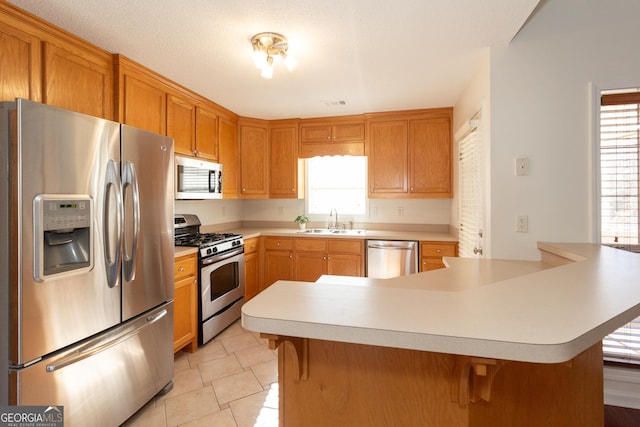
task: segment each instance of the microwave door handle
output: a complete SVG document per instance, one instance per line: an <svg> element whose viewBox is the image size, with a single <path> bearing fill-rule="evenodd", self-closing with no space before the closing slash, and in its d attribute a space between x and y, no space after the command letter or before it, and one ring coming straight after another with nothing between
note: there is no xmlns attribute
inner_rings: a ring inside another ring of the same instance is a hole
<svg viewBox="0 0 640 427"><path fill-rule="evenodd" d="M209 170L208 191L209 193L213 193L216 191L217 175L216 171L214 170Z"/></svg>
<svg viewBox="0 0 640 427"><path fill-rule="evenodd" d="M105 175L105 182L103 206L103 253L108 286L112 288L118 285L119 281L119 272L121 261L121 245L123 208L122 205L122 188L117 163L110 159L107 164ZM112 218L110 217L112 194L115 202L115 231L110 228Z"/></svg>
<svg viewBox="0 0 640 427"><path fill-rule="evenodd" d="M131 191L132 209L132 235L131 248L127 248L127 239L123 240L123 268L125 283L134 280L136 273L136 264L139 232L140 228L140 204L138 182L134 164L131 162L124 163L123 178L123 200L127 190ZM127 212L126 205L124 211ZM126 224L127 218L124 219Z"/></svg>

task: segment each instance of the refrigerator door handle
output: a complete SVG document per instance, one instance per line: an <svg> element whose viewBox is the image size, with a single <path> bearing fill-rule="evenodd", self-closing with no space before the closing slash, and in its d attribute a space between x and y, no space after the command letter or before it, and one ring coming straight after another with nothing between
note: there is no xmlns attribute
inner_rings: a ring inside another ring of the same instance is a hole
<svg viewBox="0 0 640 427"><path fill-rule="evenodd" d="M119 272L121 261L121 244L123 211L122 194L122 188L118 168L113 160L109 160L106 167L103 215L103 240L104 260L108 286L112 288L118 285L119 279ZM110 229L111 223L110 211L111 195L112 191L114 193L115 209L115 233Z"/></svg>
<svg viewBox="0 0 640 427"><path fill-rule="evenodd" d="M168 314L167 310L163 309L162 311L154 315L149 315L144 318L143 322L134 322L120 333L114 336L110 336L105 339L104 337L98 337L84 344L71 353L46 365L46 372L54 372L102 352L129 339Z"/></svg>
<svg viewBox="0 0 640 427"><path fill-rule="evenodd" d="M140 228L140 202L138 184L134 163L125 161L123 173L123 200L127 190L131 190L132 200L132 217L133 222L132 233L131 248L127 247L127 240L125 237L123 246L124 250L123 261L123 268L125 283L134 280L136 273L136 264L139 232ZM126 208L124 211L127 212Z"/></svg>

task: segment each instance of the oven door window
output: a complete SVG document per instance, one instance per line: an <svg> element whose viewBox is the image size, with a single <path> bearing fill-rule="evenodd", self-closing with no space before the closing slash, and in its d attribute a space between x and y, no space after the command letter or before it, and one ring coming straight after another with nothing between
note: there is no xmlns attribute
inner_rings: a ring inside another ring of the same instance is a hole
<svg viewBox="0 0 640 427"><path fill-rule="evenodd" d="M209 273L210 285L210 301L213 301L225 294L239 287L240 281L238 265L238 262L232 262L220 266Z"/></svg>

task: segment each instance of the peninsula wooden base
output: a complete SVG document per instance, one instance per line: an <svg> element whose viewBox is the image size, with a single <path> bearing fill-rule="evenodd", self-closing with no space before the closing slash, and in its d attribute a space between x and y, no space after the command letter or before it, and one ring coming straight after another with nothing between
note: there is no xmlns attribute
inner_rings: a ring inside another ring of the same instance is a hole
<svg viewBox="0 0 640 427"><path fill-rule="evenodd" d="M280 427L310 426L441 426L445 427L466 426L506 427L519 426L592 426L602 427L604 422L602 350L599 343L570 361L562 364L542 364L509 361L308 339L263 335L279 353Z"/></svg>

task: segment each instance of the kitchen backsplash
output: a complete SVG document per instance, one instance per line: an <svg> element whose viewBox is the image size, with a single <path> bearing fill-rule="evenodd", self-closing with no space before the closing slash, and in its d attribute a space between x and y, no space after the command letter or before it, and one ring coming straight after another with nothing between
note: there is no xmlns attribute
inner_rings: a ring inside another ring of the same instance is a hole
<svg viewBox="0 0 640 427"><path fill-rule="evenodd" d="M292 221L297 216L305 213L305 200L275 199L267 200L213 200L175 201L175 212L179 214L197 214L202 223L208 225L242 221ZM370 199L369 204L369 218L359 218L354 222L361 223L418 224L450 224L451 199ZM329 220L329 212L325 215L313 215L309 217L312 223L322 223ZM354 218L339 213L339 221L344 222Z"/></svg>

